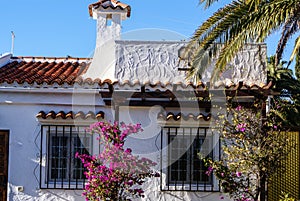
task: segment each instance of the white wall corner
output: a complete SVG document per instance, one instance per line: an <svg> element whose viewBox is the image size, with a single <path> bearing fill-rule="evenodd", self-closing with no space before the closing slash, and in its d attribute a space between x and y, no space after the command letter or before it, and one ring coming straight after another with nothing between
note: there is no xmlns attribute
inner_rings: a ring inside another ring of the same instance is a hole
<svg viewBox="0 0 300 201"><path fill-rule="evenodd" d="M0 68L9 63L12 56L12 54L10 53L5 53L2 55L0 55Z"/></svg>

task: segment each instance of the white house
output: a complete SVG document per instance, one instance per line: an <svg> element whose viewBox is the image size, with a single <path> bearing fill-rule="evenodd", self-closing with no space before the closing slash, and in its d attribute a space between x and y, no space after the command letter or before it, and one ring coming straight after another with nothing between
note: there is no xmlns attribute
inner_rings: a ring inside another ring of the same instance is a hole
<svg viewBox="0 0 300 201"><path fill-rule="evenodd" d="M161 177L147 181L145 185L145 197L141 200L218 200L221 194L218 182L213 176L207 176L205 166L195 155L200 151L216 158L220 154L218 137L213 135L210 130L211 118L216 112L212 105L226 104L226 96L237 96L241 102L251 101L256 96L262 96L269 87L266 82L266 64L260 58L266 58L266 46L262 44L250 44L235 57L234 62L227 64L235 67L227 71L217 83L209 84L211 66L207 71L201 83L186 79L187 66L183 63L179 63L179 56L186 44L185 42L149 41L125 41L120 38L122 21L130 17L131 10L130 6L115 0L102 0L89 6L90 15L97 21L97 39L93 58L69 58L23 57L7 54L0 56L0 200L85 200L81 195L84 184L83 168L78 160L74 158L75 152L88 152L94 154L100 151L96 140L83 129L93 122L115 120L142 124L144 132L129 139L126 145L132 148L134 153L151 159L158 162L157 168L161 173ZM212 93L212 100L205 99Z"/></svg>

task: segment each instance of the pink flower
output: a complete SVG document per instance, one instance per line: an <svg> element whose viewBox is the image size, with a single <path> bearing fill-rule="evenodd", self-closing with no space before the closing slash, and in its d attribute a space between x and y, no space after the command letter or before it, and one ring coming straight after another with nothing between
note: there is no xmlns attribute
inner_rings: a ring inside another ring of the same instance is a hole
<svg viewBox="0 0 300 201"><path fill-rule="evenodd" d="M237 131L244 132L245 132L247 125L246 123L241 123L236 126Z"/></svg>
<svg viewBox="0 0 300 201"><path fill-rule="evenodd" d="M79 158L79 153L77 151L75 154L75 158Z"/></svg>
<svg viewBox="0 0 300 201"><path fill-rule="evenodd" d="M236 109L238 111L240 111L242 108L243 107L239 105Z"/></svg>
<svg viewBox="0 0 300 201"><path fill-rule="evenodd" d="M85 189L83 193L87 200L92 200L106 198L110 198L111 200L115 200L112 191L118 186L122 188L134 196L138 196L142 197L144 192L143 190L138 188L134 189L131 188L132 186L141 185L145 182L145 177L159 177L159 174L150 168L157 164L146 158L140 158L137 156L132 155L132 151L130 148L124 149L125 138L130 134L142 131L140 123L135 125L131 124L127 125L123 123L120 124L121 128L117 122L113 124L109 122L99 122L90 126L90 132L100 135L97 139L105 146L103 150L97 157L84 154L81 155L76 152L76 155L87 169L84 173L88 182L85 186Z"/></svg>
<svg viewBox="0 0 300 201"><path fill-rule="evenodd" d="M240 172L236 172L236 176L239 177L243 174Z"/></svg>
<svg viewBox="0 0 300 201"><path fill-rule="evenodd" d="M133 151L129 148L128 147L125 151L125 153L131 153Z"/></svg>
<svg viewBox="0 0 300 201"><path fill-rule="evenodd" d="M209 166L207 171L204 173L207 174L209 177L211 173L212 173L213 169L213 167Z"/></svg>

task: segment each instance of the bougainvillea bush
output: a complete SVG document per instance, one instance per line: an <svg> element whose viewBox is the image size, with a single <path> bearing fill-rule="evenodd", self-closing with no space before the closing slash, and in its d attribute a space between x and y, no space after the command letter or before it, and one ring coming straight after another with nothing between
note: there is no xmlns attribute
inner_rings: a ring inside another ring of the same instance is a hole
<svg viewBox="0 0 300 201"><path fill-rule="evenodd" d="M132 150L129 148L124 148L124 144L127 137L132 134L136 134L142 130L140 123L135 125L115 122L116 123L104 122L98 122L91 125L88 131L94 135L98 135L98 139L103 151L97 156L93 156L84 154L82 155L76 154L76 157L80 158L86 169L85 175L87 179L87 181L83 195L86 197L86 200L93 200L97 201L104 200L110 200L117 201L130 200L136 197L144 197L144 192L140 186L146 181L146 178L153 177L159 177L159 173L158 173L152 169L157 164L146 158L141 158L132 154Z"/></svg>
<svg viewBox="0 0 300 201"><path fill-rule="evenodd" d="M258 103L251 107L246 108L241 106L229 107L226 114L219 114L218 118L216 122L215 132L219 133L221 142L222 155L221 160L203 159L208 167L207 175L213 173L219 180L223 192L227 193L231 198L237 201L249 201L266 200L266 184L271 175L275 173L277 170L282 169L283 161L291 150L291 146L286 146L289 142L288 136L284 134L279 119L274 112L281 109L280 105L276 106L265 115L262 112L262 105Z"/></svg>

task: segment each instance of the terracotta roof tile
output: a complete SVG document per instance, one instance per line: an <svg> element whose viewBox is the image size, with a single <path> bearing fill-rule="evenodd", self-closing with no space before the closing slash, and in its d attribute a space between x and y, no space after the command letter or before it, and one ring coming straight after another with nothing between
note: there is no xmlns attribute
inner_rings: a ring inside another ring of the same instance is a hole
<svg viewBox="0 0 300 201"><path fill-rule="evenodd" d="M27 61L29 58L24 59L24 57L14 57L11 62L0 68L0 84L5 82L9 84L15 83L22 84L26 82L29 84L37 83L39 85L46 83L46 84L51 85L55 83L61 85L65 83L69 85L74 84L76 79L88 68L89 64L88 59L85 59L82 61L78 59L73 60L69 59L64 60L60 59L60 61L55 58L44 58L44 61L38 60L32 57L31 60Z"/></svg>
<svg viewBox="0 0 300 201"><path fill-rule="evenodd" d="M165 120L171 120L180 121L178 120L182 119L186 121L192 119L196 121L199 120L204 119L202 120L209 121L211 118L211 114L206 114L202 113L198 114L191 114L193 113L185 114L180 113L174 114L173 112L163 113L162 112L158 114L158 118L161 118Z"/></svg>
<svg viewBox="0 0 300 201"><path fill-rule="evenodd" d="M127 17L130 17L131 13L131 7L128 5L116 0L100 0L97 2L89 5L89 13L91 17L92 15L92 10L93 8L98 9L96 8L102 7L104 9L109 9L107 8L114 9L120 9L122 10L127 9Z"/></svg>
<svg viewBox="0 0 300 201"><path fill-rule="evenodd" d="M51 112L40 111L36 116L37 118L46 119L79 119L77 118L86 119L90 118L93 119L97 119L102 118L103 120L105 113L102 111L100 111L95 114L95 113L90 111L87 113L86 114L83 112L82 111L75 113L72 111L66 112L62 111L58 112L50 111Z"/></svg>
<svg viewBox="0 0 300 201"><path fill-rule="evenodd" d="M114 88L136 88L140 86L161 90L179 88L185 89L186 88L192 88L198 90L205 90L210 87L210 83L204 83L202 82L196 83L189 82L185 83L181 82L175 83L167 82L167 83L159 81L152 83L149 82L141 84L139 80L117 80L107 79L101 80L100 78L94 79L88 77L84 79L82 75L86 72L90 65L90 58L58 58L36 57L12 57L11 62L0 68L0 85L5 83L10 84L17 83L20 85L27 83L31 85L36 83L38 85L52 85L56 83L60 86L66 84L70 86L74 85L75 83L81 85L87 85L99 87L106 85L110 85ZM230 90L247 89L255 89L262 90L269 89L273 86L271 82L264 85L247 84L246 82L241 82L237 84L231 83L228 84L223 82L214 88L216 89L226 89Z"/></svg>

